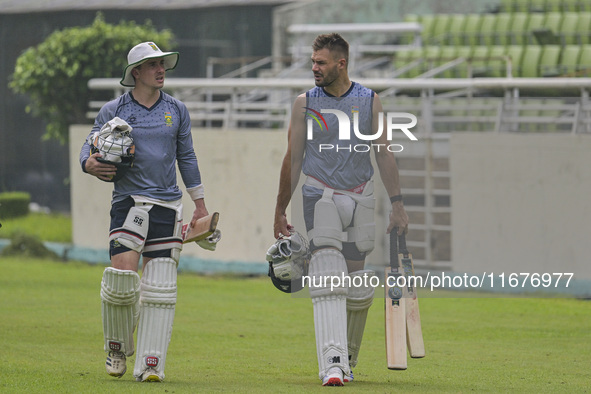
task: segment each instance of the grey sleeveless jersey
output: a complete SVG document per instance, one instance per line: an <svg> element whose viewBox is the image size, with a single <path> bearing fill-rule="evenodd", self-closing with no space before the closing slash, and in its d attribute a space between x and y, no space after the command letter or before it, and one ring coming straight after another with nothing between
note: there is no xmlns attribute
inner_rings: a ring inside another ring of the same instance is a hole
<svg viewBox="0 0 591 394"><path fill-rule="evenodd" d="M353 130L354 113L358 114L358 129L361 134L372 134L372 111L374 91L354 82L349 90L341 97L335 97L326 93L322 87L316 87L306 92L306 108L301 109L305 114L307 125L312 125L312 132L311 139L307 129L307 138L302 169L304 174L311 176L332 188L348 190L367 182L373 175L374 171L370 160L371 141L362 140L356 136ZM339 122L337 116L331 113L321 113L322 109L338 110L349 116L350 139L339 139Z"/></svg>

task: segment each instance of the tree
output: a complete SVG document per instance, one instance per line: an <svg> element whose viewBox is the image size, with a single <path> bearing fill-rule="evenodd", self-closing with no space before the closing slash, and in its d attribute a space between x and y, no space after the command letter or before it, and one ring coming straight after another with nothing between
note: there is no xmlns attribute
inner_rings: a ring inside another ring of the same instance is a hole
<svg viewBox="0 0 591 394"><path fill-rule="evenodd" d="M30 102L26 110L34 115L43 119L48 123L44 138L54 138L66 143L68 136L68 129L71 124L87 122L86 114L91 95L87 85L90 78L107 78L120 77L125 66L128 52L134 45L146 41L155 41L163 50L170 48L174 35L168 30L157 31L149 19L141 26L132 21L122 21L117 25L106 24L101 13L97 13L94 22L89 27L73 27L53 32L38 46L29 48L18 57L9 86L15 93L28 95Z"/></svg>

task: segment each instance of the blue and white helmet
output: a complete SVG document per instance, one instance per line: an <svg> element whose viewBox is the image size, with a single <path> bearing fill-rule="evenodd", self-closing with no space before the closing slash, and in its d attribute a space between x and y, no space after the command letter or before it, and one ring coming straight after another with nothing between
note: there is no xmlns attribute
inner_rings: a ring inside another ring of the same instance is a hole
<svg viewBox="0 0 591 394"><path fill-rule="evenodd" d="M101 162L111 164L117 166L117 173L109 182L115 182L122 178L129 168L133 166L135 151L135 147L133 139L131 135L132 127L126 122L117 116L103 125L101 129L89 136L87 142L91 147L91 153L99 152L102 156L96 159Z"/></svg>
<svg viewBox="0 0 591 394"><path fill-rule="evenodd" d="M302 290L302 277L308 274L308 270L310 258L310 253L308 240L295 230L291 230L289 236L280 238L267 250L266 259L269 263L269 268L268 275L276 288L285 293L293 293Z"/></svg>

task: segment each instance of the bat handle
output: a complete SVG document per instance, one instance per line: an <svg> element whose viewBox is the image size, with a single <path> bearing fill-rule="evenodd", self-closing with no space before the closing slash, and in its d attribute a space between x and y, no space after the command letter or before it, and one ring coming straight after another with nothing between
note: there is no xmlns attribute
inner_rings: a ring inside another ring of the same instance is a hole
<svg viewBox="0 0 591 394"><path fill-rule="evenodd" d="M391 230L390 235L390 264L391 268L397 268L398 266L398 242L397 235L398 227L395 227Z"/></svg>
<svg viewBox="0 0 591 394"><path fill-rule="evenodd" d="M406 255L408 254L408 251L406 245L406 240L404 232L402 234L398 236L398 242L400 253L402 253Z"/></svg>

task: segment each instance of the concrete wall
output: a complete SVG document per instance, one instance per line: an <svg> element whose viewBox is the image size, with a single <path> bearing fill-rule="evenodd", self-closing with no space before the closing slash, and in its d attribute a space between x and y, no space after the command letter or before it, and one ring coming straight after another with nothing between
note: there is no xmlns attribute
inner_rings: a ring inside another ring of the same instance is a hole
<svg viewBox="0 0 591 394"><path fill-rule="evenodd" d="M591 215L591 135L555 134L458 133L451 137L452 241L453 270L457 272L482 273L545 273L574 272L574 279L591 280L590 248Z"/></svg>

